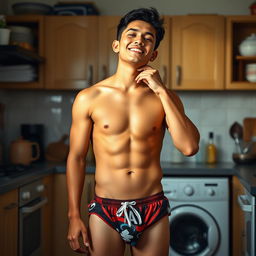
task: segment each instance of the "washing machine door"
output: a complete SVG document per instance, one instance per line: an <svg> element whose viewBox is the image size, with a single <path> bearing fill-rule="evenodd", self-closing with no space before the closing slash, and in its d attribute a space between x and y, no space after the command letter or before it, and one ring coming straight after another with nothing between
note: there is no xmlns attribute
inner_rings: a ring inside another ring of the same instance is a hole
<svg viewBox="0 0 256 256"><path fill-rule="evenodd" d="M186 256L190 255L203 256L209 256L214 254L217 249L219 245L220 239L220 233L217 224L212 215L202 208L192 205L180 205L180 206L173 208L171 212L171 216L169 217L170 223L170 251L169 255L174 256Z"/></svg>

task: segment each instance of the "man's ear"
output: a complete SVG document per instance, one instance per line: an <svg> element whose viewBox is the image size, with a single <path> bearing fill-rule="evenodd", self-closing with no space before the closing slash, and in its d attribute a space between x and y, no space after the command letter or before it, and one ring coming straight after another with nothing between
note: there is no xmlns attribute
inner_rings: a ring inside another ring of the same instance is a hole
<svg viewBox="0 0 256 256"><path fill-rule="evenodd" d="M152 54L151 58L150 59L151 62L153 62L156 58L158 54L158 52L156 49Z"/></svg>
<svg viewBox="0 0 256 256"><path fill-rule="evenodd" d="M112 48L115 53L119 53L119 41L118 40L114 40L112 44Z"/></svg>

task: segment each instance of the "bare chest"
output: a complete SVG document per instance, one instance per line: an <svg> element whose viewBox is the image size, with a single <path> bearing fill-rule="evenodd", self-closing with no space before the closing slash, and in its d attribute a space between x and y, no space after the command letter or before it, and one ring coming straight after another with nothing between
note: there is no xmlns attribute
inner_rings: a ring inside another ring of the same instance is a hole
<svg viewBox="0 0 256 256"><path fill-rule="evenodd" d="M92 112L92 117L94 124L94 129L97 129L97 132L104 133L110 135L117 135L126 132L139 136L148 136L152 133L159 131L161 129L164 117L164 112L161 101L157 96L152 93L145 92L147 93L141 93L129 95L130 94L114 93L107 93L103 95L96 99L93 105Z"/></svg>

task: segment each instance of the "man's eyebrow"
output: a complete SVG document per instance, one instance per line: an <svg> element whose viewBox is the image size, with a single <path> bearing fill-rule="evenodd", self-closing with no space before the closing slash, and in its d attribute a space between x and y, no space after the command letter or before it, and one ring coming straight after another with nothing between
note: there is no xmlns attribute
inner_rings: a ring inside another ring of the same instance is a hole
<svg viewBox="0 0 256 256"><path fill-rule="evenodd" d="M133 31L138 32L139 30L140 29L133 28L129 28L126 32L131 31ZM150 35L154 38L154 34L150 32L145 32L145 34L149 34Z"/></svg>

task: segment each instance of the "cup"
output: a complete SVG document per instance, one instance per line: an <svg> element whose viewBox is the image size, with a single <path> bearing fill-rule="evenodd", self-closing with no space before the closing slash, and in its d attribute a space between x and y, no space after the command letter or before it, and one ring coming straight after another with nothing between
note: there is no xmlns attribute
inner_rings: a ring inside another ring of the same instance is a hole
<svg viewBox="0 0 256 256"><path fill-rule="evenodd" d="M0 28L0 45L8 45L10 40L10 32L11 30L7 28Z"/></svg>
<svg viewBox="0 0 256 256"><path fill-rule="evenodd" d="M256 63L251 63L253 64L247 64L246 67L246 79L250 82L256 82Z"/></svg>

